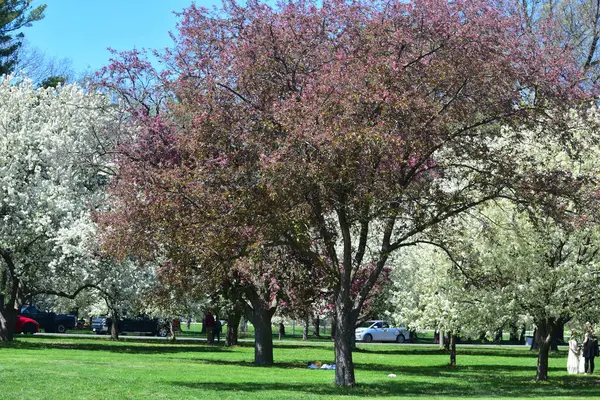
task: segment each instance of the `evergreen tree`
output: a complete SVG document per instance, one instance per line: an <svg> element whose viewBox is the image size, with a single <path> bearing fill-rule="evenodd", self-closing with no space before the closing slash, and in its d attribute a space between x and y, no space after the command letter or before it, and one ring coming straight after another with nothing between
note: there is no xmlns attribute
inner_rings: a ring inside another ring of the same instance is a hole
<svg viewBox="0 0 600 400"><path fill-rule="evenodd" d="M32 22L40 20L44 17L45 4L32 8L31 5L32 0L0 0L0 75L12 72L17 61L17 52L22 43L21 40L24 36L22 32L14 33L24 27L30 26Z"/></svg>

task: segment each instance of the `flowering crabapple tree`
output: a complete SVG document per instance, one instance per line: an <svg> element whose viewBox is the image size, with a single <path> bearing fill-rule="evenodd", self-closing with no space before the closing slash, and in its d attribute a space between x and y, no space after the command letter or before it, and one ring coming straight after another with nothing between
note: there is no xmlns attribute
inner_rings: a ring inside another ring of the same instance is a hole
<svg viewBox="0 0 600 400"><path fill-rule="evenodd" d="M505 315L512 315L509 305L493 297L497 294L492 290L479 290L468 279L457 271L451 257L440 248L425 244L421 244L401 251L402 264L395 264L392 274L393 285L391 301L394 306L393 319L407 322L412 329L418 330L433 329L449 337L447 344L450 354L450 366L456 366L457 360L456 345L457 337L479 337L482 331L492 332L497 326L503 326Z"/></svg>
<svg viewBox="0 0 600 400"><path fill-rule="evenodd" d="M284 255L285 249L262 246L257 239L248 237L254 230L239 224L239 219L228 210L231 206L227 198L214 194L215 205L219 204L223 209L219 212L198 206L193 202L207 199L193 182L187 183L178 179L179 173L162 164L158 166L147 160L151 157L132 157L133 151L156 151L145 143L142 150L133 145L123 150L119 171L120 175L112 191L117 201L112 203L110 211L100 215L98 220L104 231L101 238L104 249L118 259L126 259L131 256L147 262L161 258L168 261L168 267L158 269L159 289L165 299L185 287L196 292L228 298L233 305L227 318L229 327L236 327L243 313L255 327L255 363L261 365L273 364L273 344L271 320L279 304L292 289L294 284L292 270L297 267L293 257ZM234 333L227 331L231 343L235 342ZM217 228L224 226L232 227L229 231ZM199 287L189 288L195 282ZM181 279L178 285L175 279Z"/></svg>
<svg viewBox="0 0 600 400"><path fill-rule="evenodd" d="M536 327L536 340L539 344L537 380L546 380L548 376L548 351L564 328L564 324L572 318L583 320L597 308L598 258L597 192L595 176L597 172L599 151L597 143L598 109L592 106L586 113L569 112L559 127L543 121L533 129L521 129L518 142L512 144L515 151L528 154L530 159L529 171L563 171L555 180L569 175L576 184L567 185L559 202L546 202L544 196L510 198L480 206L444 223L438 235L421 242L436 245L441 255L429 249L429 254L422 248L412 256L410 265L417 265L417 278L407 281L407 273L400 273L399 284L413 296L397 296L413 299L412 305L400 311L411 321L441 324L447 330L486 329L502 326L511 321L532 321ZM555 130L558 141L537 141L539 130Z"/></svg>
<svg viewBox="0 0 600 400"><path fill-rule="evenodd" d="M462 219L464 224L457 223L463 230L463 234L455 237L452 253L455 273L465 282L464 288L468 288L479 298L478 302L484 313L494 316L500 321L513 319L515 315L532 320L536 328L539 349L536 380L548 380L548 353L558 328L563 329L564 323L573 318L581 320L600 304L597 288L600 283L598 252L600 245L597 226L589 224L575 226L562 223L530 207L518 207L506 202L500 202L497 206L488 208Z"/></svg>
<svg viewBox="0 0 600 400"><path fill-rule="evenodd" d="M89 270L89 274L93 279L93 284L88 285L89 293L97 297L98 301L103 303L112 321L119 321L123 315L134 313L147 313L152 310L155 315L164 310L159 308L153 298L158 287L157 270L156 264L144 263L131 259L119 260L114 260L103 257L97 256L96 261L97 267ZM111 340L119 340L119 331L117 323L111 323Z"/></svg>
<svg viewBox="0 0 600 400"><path fill-rule="evenodd" d="M104 83L135 99L172 97L161 103L160 112L149 112L143 101L131 101L139 124L146 130L135 146L153 148L133 163L129 157L122 168L163 170L150 179L121 181L120 199L142 198L144 207L158 202L179 205L168 214L171 229L159 224L162 233L196 239L195 254L212 252L227 260L244 248L263 246L285 248L308 268L320 268L327 277L334 301L336 385L355 386L351 344L355 326L367 299L392 254L416 241L443 221L502 194L524 190L531 196L548 185L547 175L528 170L526 154L515 153L509 144L519 136L515 131L496 129L499 124L529 124L549 106L583 100L586 95L577 63L565 47L555 46L544 28L528 29L517 6L485 0L331 1L315 2L298 0L272 7L253 0L243 6L227 0L222 9L212 12L194 5L182 12L174 47L164 52L164 68L159 75L134 53L125 53L104 71ZM156 86L151 88L127 79L151 75ZM154 234L153 224L162 217L148 214L146 233ZM357 293L351 290L359 277L363 282ZM199 226L205 226L202 235L189 235ZM507 145L489 146L501 137ZM554 140L550 133L542 132L543 140ZM125 207L124 215L136 208Z"/></svg>
<svg viewBox="0 0 600 400"><path fill-rule="evenodd" d="M30 80L20 80L17 84L12 76L4 76L0 82L0 154L0 299L0 340L11 340L18 306L36 294L50 294L73 297L88 284L95 283L89 272L96 267L94 234L95 226L90 213L104 200L103 188L111 171L110 152L121 129L121 115L116 105L111 105L105 96L94 92L89 92L77 85L69 85L48 89L36 89Z"/></svg>
<svg viewBox="0 0 600 400"><path fill-rule="evenodd" d="M593 81L598 81L600 70L600 50L599 46L600 34L600 3L594 1L582 0L529 0L521 3L526 22L531 26L541 26L549 22L554 25L554 29L560 30L567 42L577 43L572 49L581 69L590 73Z"/></svg>

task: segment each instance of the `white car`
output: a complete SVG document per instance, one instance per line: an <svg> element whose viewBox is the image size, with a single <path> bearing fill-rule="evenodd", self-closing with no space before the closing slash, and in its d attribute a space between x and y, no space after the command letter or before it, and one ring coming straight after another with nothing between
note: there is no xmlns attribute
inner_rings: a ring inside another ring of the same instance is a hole
<svg viewBox="0 0 600 400"><path fill-rule="evenodd" d="M396 328L394 327L390 327L388 322L381 320L372 320L361 323L356 329L355 334L356 341L360 341L368 343L375 341L387 341L401 343L409 340L410 336L409 331L403 327Z"/></svg>

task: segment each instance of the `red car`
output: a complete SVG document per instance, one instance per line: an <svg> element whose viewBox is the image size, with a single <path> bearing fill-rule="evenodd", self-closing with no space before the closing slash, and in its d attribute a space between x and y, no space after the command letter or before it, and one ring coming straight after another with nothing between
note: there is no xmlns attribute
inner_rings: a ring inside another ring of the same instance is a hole
<svg viewBox="0 0 600 400"><path fill-rule="evenodd" d="M16 322L15 334L16 333L33 334L39 332L39 323L34 320L30 318L24 317L18 314Z"/></svg>

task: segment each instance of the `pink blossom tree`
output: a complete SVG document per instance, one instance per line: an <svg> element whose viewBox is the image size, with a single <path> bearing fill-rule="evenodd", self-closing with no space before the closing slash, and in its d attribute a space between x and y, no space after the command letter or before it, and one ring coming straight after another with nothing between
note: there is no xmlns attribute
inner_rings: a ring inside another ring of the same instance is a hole
<svg viewBox="0 0 600 400"><path fill-rule="evenodd" d="M114 245L127 253L140 248L160 248L189 260L219 260L202 267L203 273L232 266L231 260L246 257L257 249L281 249L306 267L323 272L334 297L336 385L355 386L351 344L355 325L371 292L395 251L413 244L443 221L491 199L522 194L532 197L543 191L546 199L558 193L557 184L570 180L568 174L531 170L528 155L515 152L510 143L520 140L518 132L501 129L500 125L528 124L552 106L554 119L560 120L560 110L585 98L585 86L568 46L553 45L562 41L547 37L545 26L529 29L518 9L509 3L486 0L332 1L291 1L272 7L250 0L245 7L228 0L222 9L213 12L193 5L182 13L174 47L164 53L165 68L159 75L134 53L126 53L105 70L103 82L128 96L141 133L121 157L121 177L113 189L117 199L111 224L118 234ZM152 91L139 84L141 76L153 76ZM152 109L145 100L167 98ZM548 132L540 132L540 140L554 140ZM284 258L271 265L285 268Z"/></svg>

